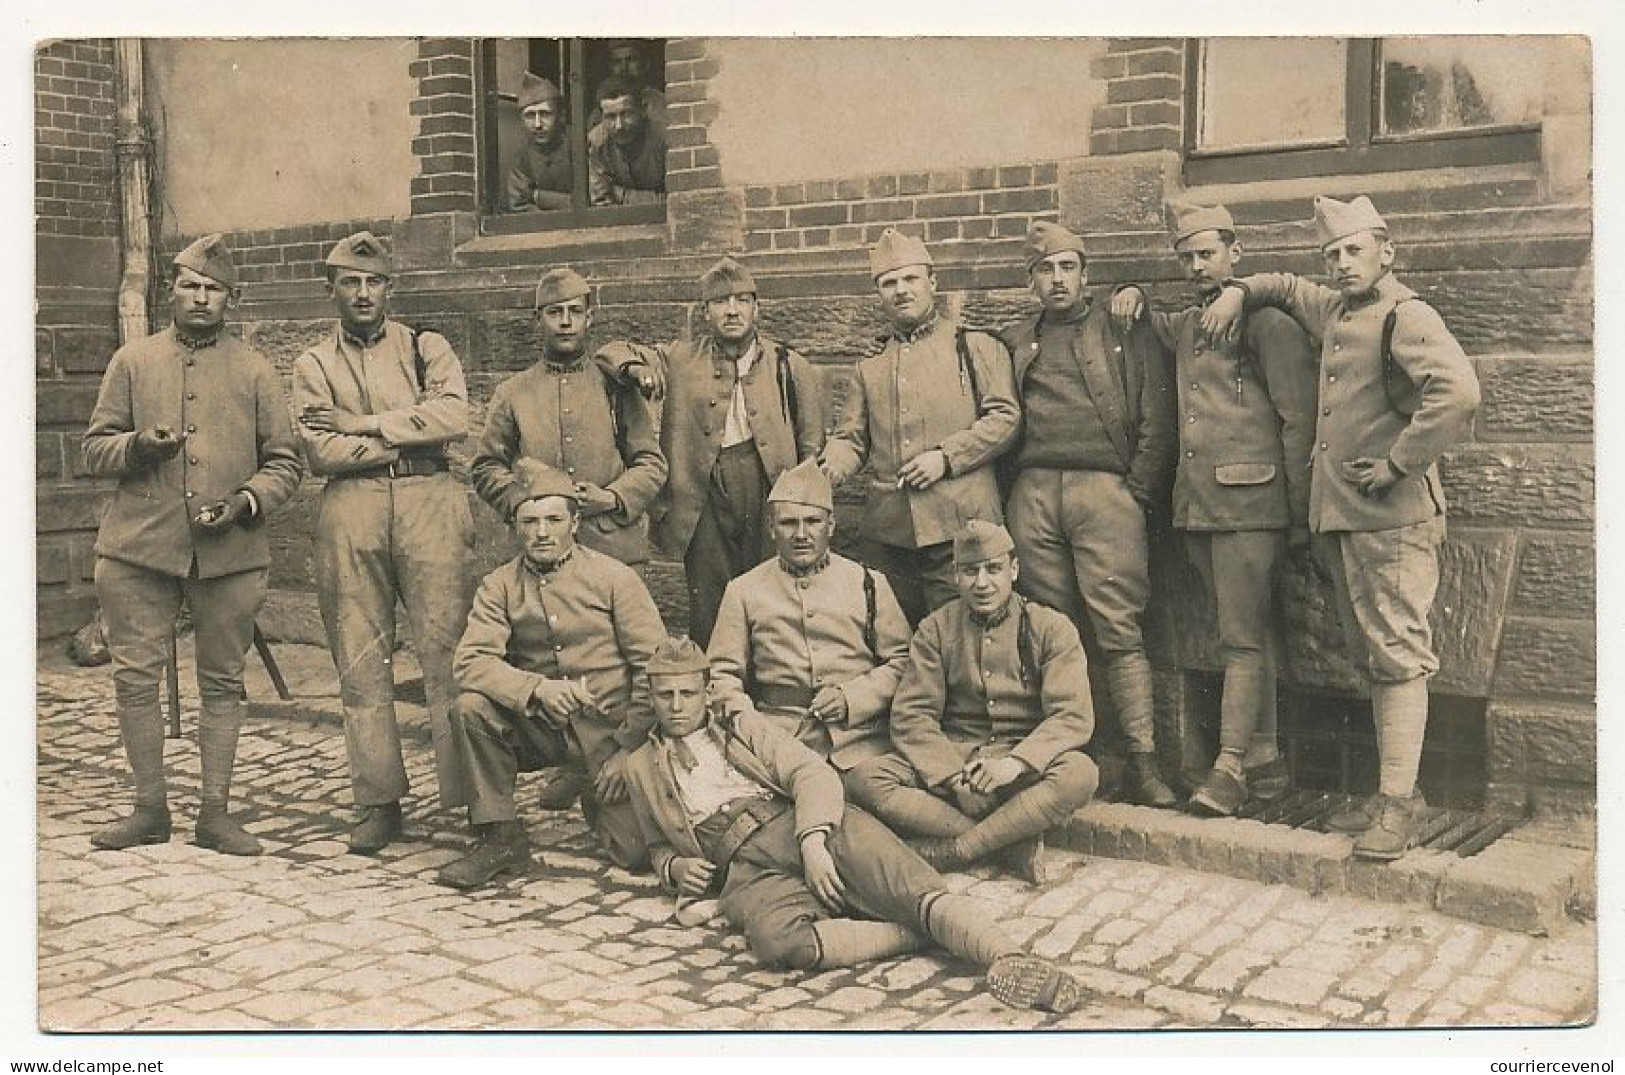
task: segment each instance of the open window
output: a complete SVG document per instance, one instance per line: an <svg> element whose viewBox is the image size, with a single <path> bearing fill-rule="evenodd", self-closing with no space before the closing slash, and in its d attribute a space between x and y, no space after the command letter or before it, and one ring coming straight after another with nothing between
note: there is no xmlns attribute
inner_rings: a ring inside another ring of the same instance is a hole
<svg viewBox="0 0 1625 1075"><path fill-rule="evenodd" d="M664 41L657 39L527 39L487 39L480 43L480 179L483 232L498 233L658 222L665 220L665 132ZM556 93L539 84L544 78Z"/></svg>
<svg viewBox="0 0 1625 1075"><path fill-rule="evenodd" d="M1186 121L1187 182L1209 183L1435 167L1486 165L1538 160L1544 89L1550 68L1561 53L1539 38L1461 37L1357 39L1333 38L1222 38L1195 40L1188 45Z"/></svg>

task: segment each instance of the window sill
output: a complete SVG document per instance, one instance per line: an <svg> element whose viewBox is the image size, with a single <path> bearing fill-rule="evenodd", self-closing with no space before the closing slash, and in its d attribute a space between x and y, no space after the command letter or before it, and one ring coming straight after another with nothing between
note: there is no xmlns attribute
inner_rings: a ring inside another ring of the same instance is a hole
<svg viewBox="0 0 1625 1075"><path fill-rule="evenodd" d="M554 263L562 259L605 259L659 256L669 252L669 231L664 222L581 228L549 229L503 234L481 235L458 246L454 255L459 263L473 266Z"/></svg>

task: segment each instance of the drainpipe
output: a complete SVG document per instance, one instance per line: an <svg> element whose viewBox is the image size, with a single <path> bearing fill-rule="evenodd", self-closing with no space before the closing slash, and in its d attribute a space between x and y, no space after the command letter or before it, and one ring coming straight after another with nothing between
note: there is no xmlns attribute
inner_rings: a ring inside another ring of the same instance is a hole
<svg viewBox="0 0 1625 1075"><path fill-rule="evenodd" d="M142 40L135 38L122 38L115 40L117 81L117 162L122 224L121 245L122 270L118 293L120 343L126 343L149 334L150 328L149 300L153 254L150 194L152 144L144 111L144 69Z"/></svg>

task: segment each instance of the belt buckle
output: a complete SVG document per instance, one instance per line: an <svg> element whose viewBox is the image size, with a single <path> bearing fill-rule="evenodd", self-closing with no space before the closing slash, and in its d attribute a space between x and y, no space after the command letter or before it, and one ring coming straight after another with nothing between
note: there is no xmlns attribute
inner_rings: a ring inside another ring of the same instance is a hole
<svg viewBox="0 0 1625 1075"><path fill-rule="evenodd" d="M387 476L392 479L402 476L397 469L397 465L398 461L392 461L386 465Z"/></svg>

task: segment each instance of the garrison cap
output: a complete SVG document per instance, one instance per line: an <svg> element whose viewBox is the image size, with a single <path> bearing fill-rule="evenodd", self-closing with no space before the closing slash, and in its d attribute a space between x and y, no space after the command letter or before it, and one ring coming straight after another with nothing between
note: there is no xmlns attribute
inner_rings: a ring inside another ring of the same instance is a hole
<svg viewBox="0 0 1625 1075"><path fill-rule="evenodd" d="M214 233L195 240L175 256L172 263L174 268L186 268L232 288L236 287L238 282L237 272L229 249L225 246L219 233Z"/></svg>
<svg viewBox="0 0 1625 1075"><path fill-rule="evenodd" d="M523 76L517 95L517 106L520 111L537 104L562 99L562 93L552 81L526 70Z"/></svg>
<svg viewBox="0 0 1625 1075"><path fill-rule="evenodd" d="M820 508L833 513L834 509L832 487L828 478L813 459L809 458L780 475L769 493L768 503L794 503Z"/></svg>
<svg viewBox="0 0 1625 1075"><path fill-rule="evenodd" d="M924 242L918 237L901 232L894 228L886 228L870 252L871 275L875 278L905 266L914 265L923 265L929 268L934 267L934 262Z"/></svg>
<svg viewBox="0 0 1625 1075"><path fill-rule="evenodd" d="M515 508L528 501L548 497L563 497L575 504L579 503L575 483L567 474L556 468L545 465L536 460L523 457L515 461L513 468L517 481L518 495L513 502Z"/></svg>
<svg viewBox="0 0 1625 1075"><path fill-rule="evenodd" d="M1314 200L1314 220L1319 244L1323 246L1361 231L1370 230L1387 231L1387 225L1367 196L1362 195L1347 203L1325 196L1317 196Z"/></svg>
<svg viewBox="0 0 1625 1075"><path fill-rule="evenodd" d="M1224 206L1208 206L1182 201L1169 201L1167 206L1172 245L1176 245L1202 231L1211 230L1235 232L1235 225L1231 213Z"/></svg>
<svg viewBox="0 0 1625 1075"><path fill-rule="evenodd" d="M724 299L731 295L743 292L757 293L757 285L750 271L731 257L724 257L704 273L700 279L701 296L703 300Z"/></svg>
<svg viewBox="0 0 1625 1075"><path fill-rule="evenodd" d="M534 306L539 310L548 306L585 296L590 296L591 288L587 280L572 268L562 267L549 270L543 274L536 288Z"/></svg>
<svg viewBox="0 0 1625 1075"><path fill-rule="evenodd" d="M963 566L983 562L1014 551L1014 542L1004 526L979 519L972 519L967 521L955 535L953 555L955 566Z"/></svg>
<svg viewBox="0 0 1625 1075"><path fill-rule="evenodd" d="M1026 264L1029 271L1039 262L1050 256L1069 251L1078 253L1081 258L1085 256L1084 243L1082 238L1058 223L1040 221L1033 224L1027 236L1025 246Z"/></svg>
<svg viewBox="0 0 1625 1075"><path fill-rule="evenodd" d="M387 243L369 231L364 230L340 240L332 249L325 260L327 266L338 269L349 269L388 277L393 275L393 260Z"/></svg>
<svg viewBox="0 0 1625 1075"><path fill-rule="evenodd" d="M685 635L665 638L654 650L645 667L645 673L649 676L667 676L709 672L709 664L705 653L696 643Z"/></svg>

